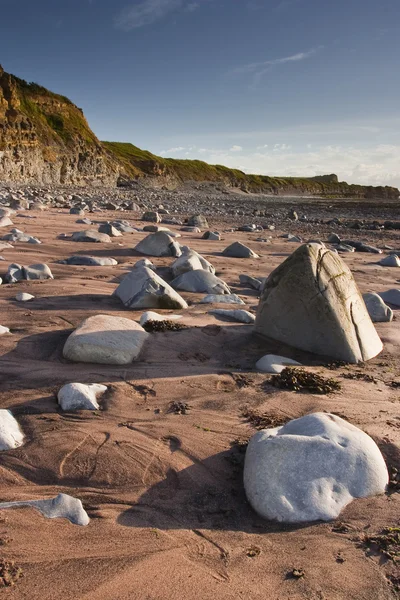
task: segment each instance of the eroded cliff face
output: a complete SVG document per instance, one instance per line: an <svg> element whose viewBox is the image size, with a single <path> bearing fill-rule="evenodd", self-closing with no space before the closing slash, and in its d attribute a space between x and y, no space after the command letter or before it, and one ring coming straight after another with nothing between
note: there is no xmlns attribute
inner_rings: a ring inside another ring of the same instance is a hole
<svg viewBox="0 0 400 600"><path fill-rule="evenodd" d="M54 94L35 84L29 84L5 72L0 65L0 181L41 184L108 185L116 185L119 169L114 159L107 153L89 127L81 111L66 98Z"/></svg>

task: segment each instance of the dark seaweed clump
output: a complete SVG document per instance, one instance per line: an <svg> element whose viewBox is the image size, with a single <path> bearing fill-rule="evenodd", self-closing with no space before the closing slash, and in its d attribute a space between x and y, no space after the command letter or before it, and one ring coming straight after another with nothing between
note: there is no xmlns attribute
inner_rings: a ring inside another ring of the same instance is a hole
<svg viewBox="0 0 400 600"><path fill-rule="evenodd" d="M339 391L341 388L341 384L336 380L332 378L326 378L315 373L309 372L303 369L287 367L279 374L272 376L269 382L276 387L293 390L294 391L301 391L318 394L326 394Z"/></svg>
<svg viewBox="0 0 400 600"><path fill-rule="evenodd" d="M142 326L146 331L151 333L154 332L179 331L186 329L188 329L188 326L169 320L149 320Z"/></svg>

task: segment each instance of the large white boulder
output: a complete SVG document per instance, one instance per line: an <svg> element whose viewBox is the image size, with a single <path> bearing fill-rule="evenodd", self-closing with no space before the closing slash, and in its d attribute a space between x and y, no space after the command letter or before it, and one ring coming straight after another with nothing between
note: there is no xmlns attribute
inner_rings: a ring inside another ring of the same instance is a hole
<svg viewBox="0 0 400 600"><path fill-rule="evenodd" d="M384 493L389 478L385 462L375 442L364 432L335 415L327 413L314 413L289 422L282 427L259 431L251 438L246 453L244 471L244 485L248 500L258 514L267 519L291 523L319 520L325 521L337 518L343 508L355 498L367 497Z"/></svg>
<svg viewBox="0 0 400 600"><path fill-rule="evenodd" d="M213 309L209 311L211 315L212 314L226 318L232 320L248 324L254 323L255 319L254 315L248 311L240 309Z"/></svg>
<svg viewBox="0 0 400 600"><path fill-rule="evenodd" d="M189 307L186 302L174 289L151 269L144 267L139 267L133 269L122 281L113 294L119 298L126 307L133 309L147 308L170 309L180 309Z"/></svg>
<svg viewBox="0 0 400 600"><path fill-rule="evenodd" d="M57 396L59 405L63 411L86 410L99 410L99 405L97 401L97 396L107 391L107 386L99 384L70 383L63 386L59 391Z"/></svg>
<svg viewBox="0 0 400 600"><path fill-rule="evenodd" d="M208 271L200 270L195 270L184 273L176 278L171 282L171 286L176 289L192 292L214 294L230 294L230 289L225 282Z"/></svg>
<svg viewBox="0 0 400 600"><path fill-rule="evenodd" d="M237 258L258 258L258 255L255 253L248 247L240 242L234 242L223 250L222 254L225 256Z"/></svg>
<svg viewBox="0 0 400 600"><path fill-rule="evenodd" d="M373 322L388 322L392 321L393 317L393 312L391 308L387 306L382 298L376 293L363 293L363 299L367 308L369 314Z"/></svg>
<svg viewBox="0 0 400 600"><path fill-rule="evenodd" d="M14 449L19 447L23 444L24 436L20 428L18 423L10 411L6 409L0 409L0 451L4 451Z"/></svg>
<svg viewBox="0 0 400 600"><path fill-rule="evenodd" d="M84 320L68 338L64 346L63 353L64 358L76 362L107 364L113 365L117 364L128 364L138 357L149 334L137 323L129 319L105 315L95 315Z"/></svg>
<svg viewBox="0 0 400 600"><path fill-rule="evenodd" d="M370 359L380 353L383 347L350 270L338 255L316 243L302 245L271 273L264 285L260 299L255 326L258 333L300 349L351 363L363 362Z"/></svg>
<svg viewBox="0 0 400 600"><path fill-rule="evenodd" d="M215 275L215 268L205 258L195 251L186 246L181 247L182 255L175 260L171 266L173 277L175 278L182 274L190 271L199 270L204 270L209 272Z"/></svg>
<svg viewBox="0 0 400 600"><path fill-rule="evenodd" d="M136 245L135 250L145 255L158 257L167 256L172 256L177 257L181 256L180 245L168 234L160 230L159 232L153 233L147 236Z"/></svg>

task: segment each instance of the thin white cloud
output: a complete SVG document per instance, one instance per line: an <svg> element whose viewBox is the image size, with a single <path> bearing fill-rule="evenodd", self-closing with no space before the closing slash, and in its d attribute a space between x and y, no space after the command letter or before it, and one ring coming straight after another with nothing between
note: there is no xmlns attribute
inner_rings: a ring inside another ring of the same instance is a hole
<svg viewBox="0 0 400 600"><path fill-rule="evenodd" d="M241 152L243 150L242 146L238 145L234 145L230 148L230 152Z"/></svg>
<svg viewBox="0 0 400 600"><path fill-rule="evenodd" d="M256 73L264 70L270 67L287 63L294 62L298 62L306 59L310 57L316 53L322 46L315 48L313 48L305 52L300 52L289 56L272 59L266 61L250 63L246 65L241 66L234 69L233 72L237 74L246 73Z"/></svg>
<svg viewBox="0 0 400 600"><path fill-rule="evenodd" d="M171 154L174 154L182 152L186 150L191 150L191 148L187 148L180 146L176 147L172 147L166 150L161 151L160 154L162 156L167 156Z"/></svg>
<svg viewBox="0 0 400 600"><path fill-rule="evenodd" d="M150 25L164 18L169 14L182 10L186 12L195 12L200 6L200 1L176 0L142 0L138 3L126 7L115 16L114 23L115 27L124 31L128 31L145 26ZM204 2L206 0L199 0Z"/></svg>

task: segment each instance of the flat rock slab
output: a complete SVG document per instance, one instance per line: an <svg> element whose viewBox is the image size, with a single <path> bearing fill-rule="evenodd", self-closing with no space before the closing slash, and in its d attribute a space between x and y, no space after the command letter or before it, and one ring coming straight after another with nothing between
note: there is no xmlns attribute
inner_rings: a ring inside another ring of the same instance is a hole
<svg viewBox="0 0 400 600"><path fill-rule="evenodd" d="M209 311L211 315L212 314L226 318L231 320L240 322L248 324L255 322L255 316L251 313L245 310L237 309L214 309Z"/></svg>
<svg viewBox="0 0 400 600"><path fill-rule="evenodd" d="M83 230L85 231L74 232L71 237L72 241L81 242L106 243L111 243L111 239L109 235L100 232L95 230Z"/></svg>
<svg viewBox="0 0 400 600"><path fill-rule="evenodd" d="M147 308L170 309L184 309L188 307L186 301L166 282L151 269L144 267L137 267L132 270L122 281L113 294L119 298L127 308L134 309Z"/></svg>
<svg viewBox="0 0 400 600"><path fill-rule="evenodd" d="M381 259L378 264L382 266L395 267L400 267L400 261L397 255L392 254Z"/></svg>
<svg viewBox="0 0 400 600"><path fill-rule="evenodd" d="M110 257L100 257L84 256L76 255L70 257L64 261L59 261L68 265L98 266L114 266L118 264L117 260Z"/></svg>
<svg viewBox="0 0 400 600"><path fill-rule="evenodd" d="M372 358L381 352L383 346L368 313L364 302L349 268L337 254L317 244L304 244L293 253L276 269L270 274L262 290L255 326L258 333L303 350L351 363L363 362Z"/></svg>
<svg viewBox="0 0 400 600"><path fill-rule="evenodd" d="M290 523L320 520L326 521L337 518L343 508L355 498L367 497L384 493L389 479L386 464L379 449L373 440L364 432L335 415L327 413L314 413L289 422L282 427L260 431L251 438L246 453L244 471L244 485L248 500L258 514L267 519Z"/></svg>
<svg viewBox="0 0 400 600"><path fill-rule="evenodd" d="M76 362L107 364L113 365L128 364L137 359L149 334L145 332L139 324L129 319L105 315L95 315L84 320L68 338L64 346L63 353L64 358Z"/></svg>
<svg viewBox="0 0 400 600"><path fill-rule="evenodd" d="M286 367L291 366L301 366L301 363L291 359L277 355L269 354L264 356L258 360L255 366L256 370L263 372L270 373L278 374L282 372Z"/></svg>
<svg viewBox="0 0 400 600"><path fill-rule="evenodd" d="M66 494L60 493L55 498L40 500L33 500L6 502L0 503L0 510L8 508L31 507L37 509L41 514L47 518L66 518L72 523L78 525L85 526L89 524L90 520L80 500Z"/></svg>
<svg viewBox="0 0 400 600"><path fill-rule="evenodd" d="M18 423L10 411L5 409L0 409L0 451L4 451L14 449L19 447L23 444L24 436L20 428Z"/></svg>
<svg viewBox="0 0 400 600"><path fill-rule="evenodd" d="M237 304L244 305L245 303L240 297L235 294L228 294L224 295L218 294L209 294L202 299L199 303L210 303Z"/></svg>
<svg viewBox="0 0 400 600"><path fill-rule="evenodd" d="M99 384L68 383L59 390L57 397L59 404L64 411L87 410L99 410L99 405L97 401L97 396L107 391L107 386Z"/></svg>
<svg viewBox="0 0 400 600"><path fill-rule="evenodd" d="M26 302L31 300L35 298L35 296L28 293L23 292L19 292L16 296L15 299L16 301L21 302Z"/></svg>

